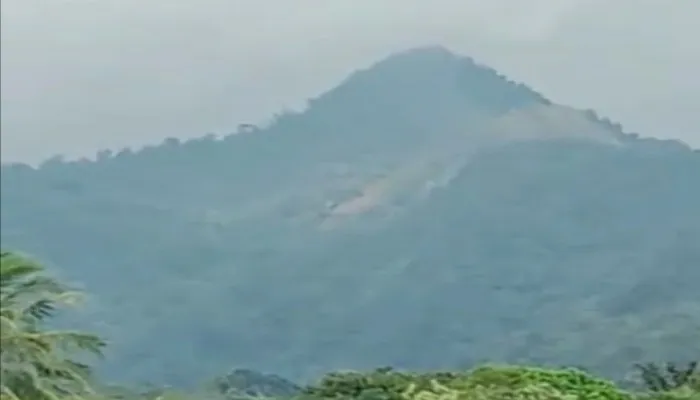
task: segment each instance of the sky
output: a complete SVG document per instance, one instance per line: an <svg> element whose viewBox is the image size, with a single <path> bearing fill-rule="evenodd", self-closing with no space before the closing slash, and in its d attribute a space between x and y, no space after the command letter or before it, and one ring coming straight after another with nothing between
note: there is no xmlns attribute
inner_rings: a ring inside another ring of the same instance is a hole
<svg viewBox="0 0 700 400"><path fill-rule="evenodd" d="M241 0L1 0L0 48L2 162L38 162L59 153L71 158L90 156L102 148L118 149L158 143L167 137L184 138L233 132L240 123L260 123L281 110L303 108L305 101L336 85L353 70L364 67L394 52L425 45L442 45L460 54L469 56L537 90L556 102L580 108L591 108L641 135L679 139L700 148L700 42L691 38L700 36L700 0Z"/></svg>

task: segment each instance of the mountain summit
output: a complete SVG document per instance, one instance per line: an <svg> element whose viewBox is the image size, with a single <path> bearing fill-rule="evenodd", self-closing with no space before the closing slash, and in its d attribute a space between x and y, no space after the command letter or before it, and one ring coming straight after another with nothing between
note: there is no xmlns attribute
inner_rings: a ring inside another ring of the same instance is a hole
<svg viewBox="0 0 700 400"><path fill-rule="evenodd" d="M112 343L111 363L103 373L121 379L179 384L214 376L237 366L273 372L296 379L310 379L328 370L392 365L401 368L466 368L479 361L575 364L618 376L632 364L646 360L673 360L700 353L697 333L700 328L700 250L700 155L679 142L637 138L591 112L555 104L524 85L514 83L489 68L436 46L400 52L350 76L337 87L310 101L305 112L282 114L267 127L249 128L221 139L205 137L183 142L173 139L143 150L101 154L97 161L50 161L36 169L20 165L2 166L1 233L2 246L34 254L65 276L82 284L94 297L76 325L100 332Z"/></svg>
<svg viewBox="0 0 700 400"><path fill-rule="evenodd" d="M381 110L402 112L407 117L421 117L438 119L443 118L456 118L455 114L464 115L478 112L496 115L518 108L535 104L551 104L544 97L523 85L511 82L490 68L478 65L468 58L457 56L440 47L428 47L401 52L388 57L363 70L357 71L337 87L324 94L311 104L328 107L346 105L350 101L356 107L363 104L366 110Z"/></svg>
<svg viewBox="0 0 700 400"><path fill-rule="evenodd" d="M552 104L541 95L520 84L513 83L490 68L478 65L468 58L459 57L440 47L428 47L401 52L388 57L363 70L354 73L338 86L310 102L310 107L307 113L309 118L334 116L338 122L348 122L349 126L361 124L382 126L390 123L383 135L402 135L417 138L451 132L461 128L464 133L491 118L526 107L546 106Z"/></svg>

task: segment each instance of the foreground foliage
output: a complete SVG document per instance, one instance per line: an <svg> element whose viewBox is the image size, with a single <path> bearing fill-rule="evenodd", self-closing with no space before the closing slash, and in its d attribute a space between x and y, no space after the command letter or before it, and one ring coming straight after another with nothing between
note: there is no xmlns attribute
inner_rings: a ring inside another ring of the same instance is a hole
<svg viewBox="0 0 700 400"><path fill-rule="evenodd" d="M0 255L0 316L1 322L0 345L0 366L1 392L3 399L53 400L59 398L67 398L92 392L88 383L90 369L86 364L76 361L73 357L76 353L85 352L99 354L104 344L97 336L80 332L48 330L44 324L45 320L53 315L59 305L70 304L75 298L76 294L57 281L44 275L40 265L24 257L3 251Z"/></svg>
<svg viewBox="0 0 700 400"><path fill-rule="evenodd" d="M276 397L297 400L573 400L696 400L700 398L700 388L687 383L668 391L642 390L635 391L624 389L611 382L576 369L548 369L526 366L494 366L480 367L470 371L455 372L412 373L395 371L387 368L368 372L337 372L328 374L317 384L306 387L296 396ZM176 400L194 399L221 400L265 399L262 397L215 393L184 394L160 392L143 399Z"/></svg>
<svg viewBox="0 0 700 400"><path fill-rule="evenodd" d="M641 378L645 386L650 390L654 392L666 392L678 389L684 387L690 387L696 390L700 390L700 370L698 367L698 362L694 361L685 366L679 366L672 363L668 363L662 366L654 363L640 364L635 366L641 373Z"/></svg>
<svg viewBox="0 0 700 400"><path fill-rule="evenodd" d="M329 375L316 387L308 388L307 393L313 397L326 398L344 398L398 400L412 399L421 400L482 399L594 399L625 400L634 398L632 393L621 389L611 382L597 378L579 370L573 369L547 369L524 366L485 366L466 372L460 373L446 372L417 375L384 370L379 370L372 374L367 375L355 373Z"/></svg>

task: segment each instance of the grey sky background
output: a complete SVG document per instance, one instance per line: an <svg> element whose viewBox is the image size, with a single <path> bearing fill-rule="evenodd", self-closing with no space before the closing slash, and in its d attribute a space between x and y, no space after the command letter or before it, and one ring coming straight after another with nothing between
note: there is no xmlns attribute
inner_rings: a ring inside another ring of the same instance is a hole
<svg viewBox="0 0 700 400"><path fill-rule="evenodd" d="M2 161L35 162L62 152L69 157L91 156L96 150L156 143L169 136L186 137L232 132L239 123L259 123L282 109L299 109L306 100L334 86L347 74L395 51L428 44L441 44L471 57L531 86L558 103L594 109L642 135L681 139L700 148L700 51L700 0L1 0L1 29Z"/></svg>

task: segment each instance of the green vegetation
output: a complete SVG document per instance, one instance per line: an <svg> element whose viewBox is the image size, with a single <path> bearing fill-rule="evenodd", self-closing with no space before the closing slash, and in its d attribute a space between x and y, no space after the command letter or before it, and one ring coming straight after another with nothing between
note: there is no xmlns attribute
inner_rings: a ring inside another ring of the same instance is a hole
<svg viewBox="0 0 700 400"><path fill-rule="evenodd" d="M57 332L46 328L45 321L65 299L74 295L59 282L47 276L42 267L30 260L17 254L3 251L0 258L0 274L2 330L0 346L2 389L1 400L77 400L140 399L160 400L191 399L221 400L262 398L261 393L268 398L310 400L551 400L622 400L645 399L691 400L700 398L700 375L696 369L697 363L690 363L686 369L668 363L664 369L654 364L639 366L646 390L627 390L577 369L549 369L521 366L484 366L461 372L411 373L394 371L390 368L377 369L368 373L352 372L329 373L318 383L301 388L288 384L275 377L252 385L263 390L252 391L244 387L265 376L250 371L217 379L208 391L190 394L155 390L144 393L106 388L91 377L91 365L72 361L77 351L86 350L97 354L104 343L94 335L80 332ZM100 388L98 394L92 387Z"/></svg>
<svg viewBox="0 0 700 400"><path fill-rule="evenodd" d="M72 301L75 294L55 280L44 275L41 267L32 261L9 252L1 252L0 257L0 310L1 326L0 341L1 351L0 360L1 394L9 399L53 400L59 395L68 398L92 392L88 383L89 371L87 365L70 358L77 350L99 354L104 344L97 336L78 332L46 330L43 321L52 315L58 305Z"/></svg>

